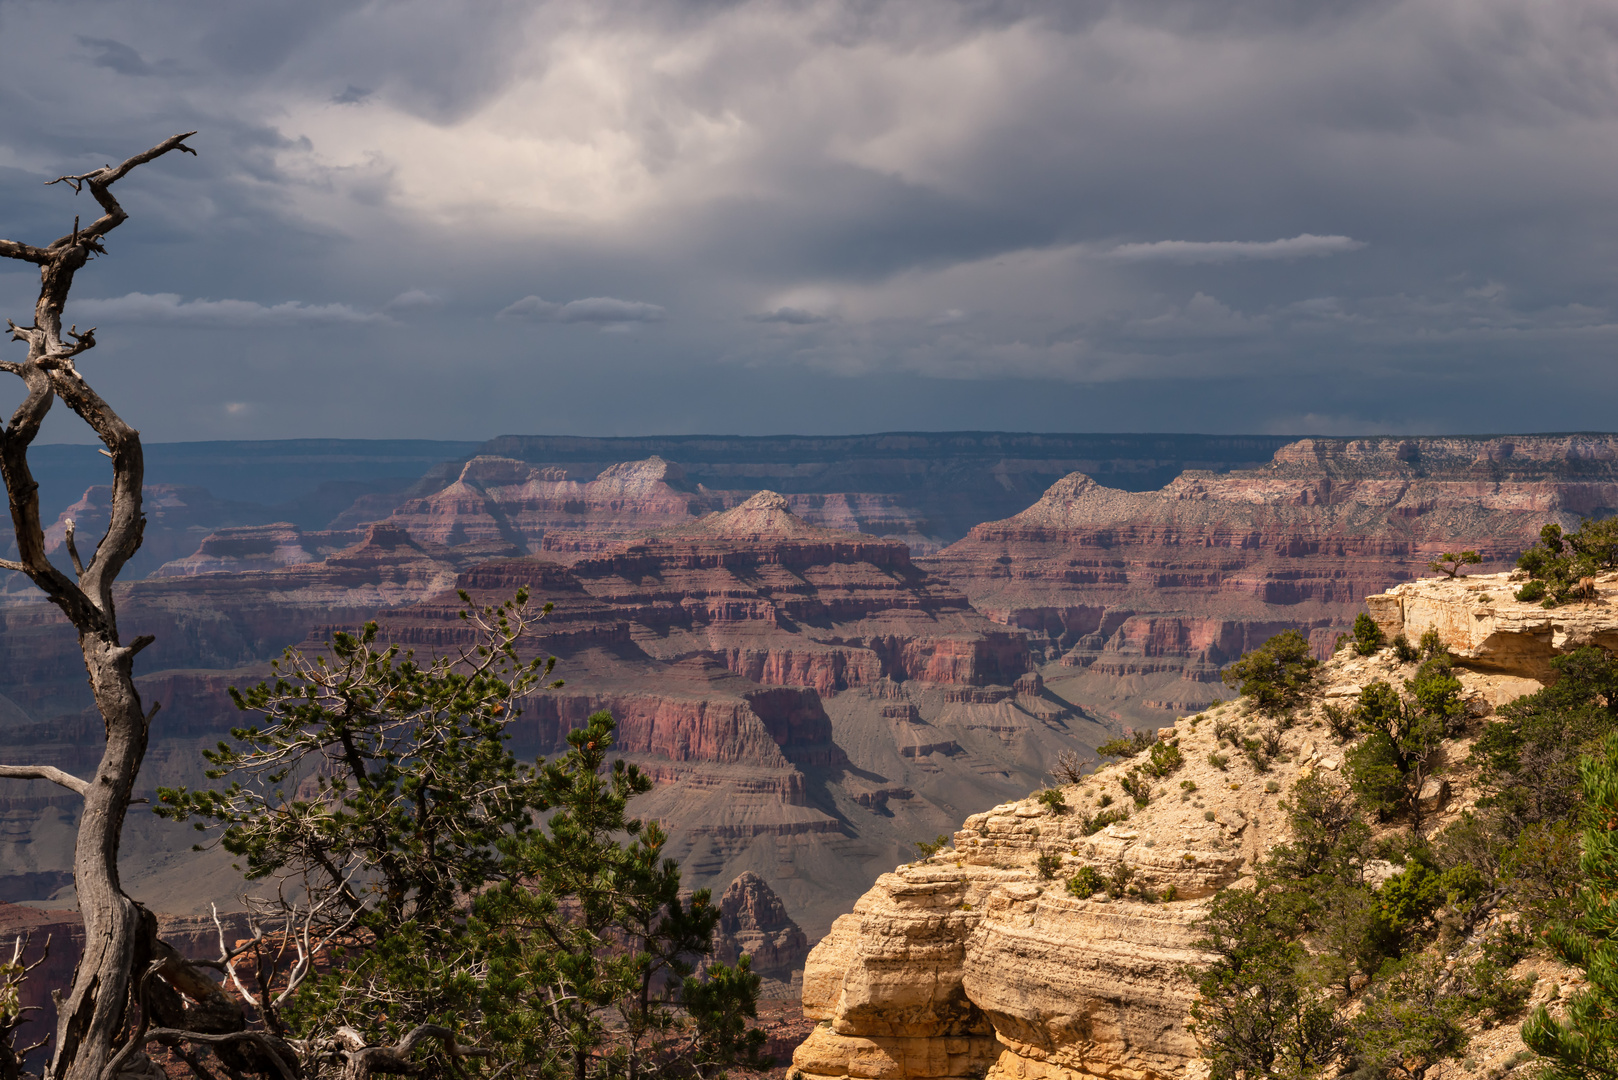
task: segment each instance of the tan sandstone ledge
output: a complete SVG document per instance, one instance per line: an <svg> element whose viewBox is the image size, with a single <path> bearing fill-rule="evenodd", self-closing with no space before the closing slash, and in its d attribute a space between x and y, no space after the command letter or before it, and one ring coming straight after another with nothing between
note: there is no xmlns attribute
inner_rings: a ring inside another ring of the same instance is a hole
<svg viewBox="0 0 1618 1080"><path fill-rule="evenodd" d="M1347 704L1375 678L1397 683L1416 671L1386 650L1365 659L1346 649L1323 664L1320 694L1282 739L1280 756L1262 774L1233 749L1223 770L1208 759L1218 748L1217 721L1234 722L1246 737L1269 725L1233 702L1159 732L1179 745L1185 765L1155 785L1150 805L1087 837L1081 823L1110 794L1112 808L1128 805L1117 779L1133 762L1117 762L1062 790L1070 811L1057 814L1033 796L969 817L949 850L885 874L810 954L804 977L804 1015L822 1022L794 1055L792 1080L1163 1080L1207 1073L1187 1017L1195 994L1184 968L1203 959L1193 945L1206 900L1219 889L1243 882L1270 847L1288 837L1280 800L1301 775L1341 769L1344 749L1320 720L1326 703ZM1468 706L1477 716L1542 685L1552 656L1589 642L1618 648L1618 573L1599 578L1596 598L1549 610L1511 598L1520 583L1503 574L1407 583L1367 600L1372 613L1389 637L1402 632L1414 640L1431 627L1456 656ZM1167 902L1071 897L1063 884L1083 864L1106 876L1121 865ZM1465 810L1468 801L1457 797L1441 807L1440 823ZM1041 855L1060 861L1050 879L1038 872Z"/></svg>
<svg viewBox="0 0 1618 1080"><path fill-rule="evenodd" d="M1546 609L1537 602L1516 601L1514 594L1527 579L1521 572L1496 574L1419 580L1405 583L1366 599L1367 610L1390 639L1403 632L1414 644L1429 629L1437 629L1441 639L1461 663L1474 669L1498 671L1521 678L1544 681L1553 672L1548 662L1556 655L1590 643L1618 652L1618 572L1597 575L1595 596ZM1520 694L1534 688L1526 683Z"/></svg>

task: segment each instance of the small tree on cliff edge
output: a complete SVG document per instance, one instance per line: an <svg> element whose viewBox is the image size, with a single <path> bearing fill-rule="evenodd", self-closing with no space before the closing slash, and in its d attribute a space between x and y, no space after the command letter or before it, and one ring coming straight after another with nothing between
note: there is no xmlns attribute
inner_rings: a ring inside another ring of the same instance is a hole
<svg viewBox="0 0 1618 1080"><path fill-rule="evenodd" d="M1228 667L1222 676L1225 683L1237 689L1261 711L1274 715L1290 709L1301 701L1306 690L1313 685L1318 664L1306 638L1297 630L1288 630L1275 636Z"/></svg>
<svg viewBox="0 0 1618 1080"><path fill-rule="evenodd" d="M159 789L159 814L217 831L223 847L244 859L248 877L278 882L277 899L259 906L271 929L266 942L297 942L290 964L275 964L285 945L257 950L256 991L242 987L267 1028L305 1048L338 1045L347 1032L376 1048L376 1058L415 1072L428 1064L387 1048L426 1031L437 1066L453 1073L457 1058L486 1054L491 1069L532 1076L696 1078L739 1062L758 1067L763 1033L750 1029L759 981L744 959L735 969L716 964L696 979L692 961L708 954L720 913L705 889L682 899L678 864L662 857L667 834L625 814L630 799L651 789L650 779L624 760L608 761L615 725L604 711L568 735L568 753L539 766L520 763L505 745L521 701L548 677L555 660L519 660L518 641L538 617L523 590L511 602L462 612L477 642L459 655L420 665L409 652L380 644L377 624L332 637L329 656L287 651L274 681L232 695L241 710L260 715L209 754L209 778L231 780L223 790Z"/></svg>

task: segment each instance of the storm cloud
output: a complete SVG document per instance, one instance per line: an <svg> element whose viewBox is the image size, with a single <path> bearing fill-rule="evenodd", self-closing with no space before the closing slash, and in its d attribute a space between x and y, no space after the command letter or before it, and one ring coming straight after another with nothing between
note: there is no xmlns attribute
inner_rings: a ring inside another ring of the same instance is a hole
<svg viewBox="0 0 1618 1080"><path fill-rule="evenodd" d="M1605 4L1370 0L1302 7L1265 0L1143 0L1137 4L923 0L606 0L475 5L294 0L279 5L10 1L0 6L0 33L17 46L0 78L0 235L39 243L67 231L88 200L40 181L97 166L194 127L200 156L144 165L119 188L132 217L80 279L70 315L97 324L111 392L151 437L705 431L741 432L964 428L1341 432L1611 429L1605 404L1618 390L1618 11ZM23 265L0 266L0 314L28 312L33 281Z"/></svg>

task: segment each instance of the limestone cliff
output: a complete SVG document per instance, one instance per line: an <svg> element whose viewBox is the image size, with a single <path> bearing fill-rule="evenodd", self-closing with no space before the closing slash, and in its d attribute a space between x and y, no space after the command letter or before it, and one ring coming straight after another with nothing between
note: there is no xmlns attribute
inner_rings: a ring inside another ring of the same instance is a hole
<svg viewBox="0 0 1618 1080"><path fill-rule="evenodd" d="M1097 810L1130 806L1118 781L1129 763L1119 762L1060 790L1063 799L1029 797L968 817L949 849L886 873L810 954L804 976L804 1015L822 1021L794 1056L794 1070L808 1080L943 1080L1107 1077L1136 1080L1202 1075L1199 1046L1187 1021L1194 994L1184 966L1199 962L1197 922L1215 891L1250 881L1255 864L1289 832L1281 800L1296 781L1310 772L1337 773L1343 766L1342 744L1320 720L1326 703L1348 704L1375 678L1398 682L1416 670L1386 650L1364 659L1345 649L1323 664L1318 692L1263 771L1221 741L1218 729L1252 735L1269 725L1237 703L1223 704L1157 733L1179 750L1185 764L1153 785L1148 805L1131 807L1128 818L1096 828ZM1602 577L1595 600L1551 610L1513 600L1507 574L1408 583L1369 600L1385 631L1416 634L1433 627L1458 659L1464 696L1474 717L1539 686L1549 657L1588 642L1618 644L1618 574ZM1454 821L1475 799L1459 783L1452 795L1436 795L1438 824ZM1087 865L1112 887L1078 897L1064 883ZM1487 1043L1501 1061L1522 1047L1511 1030ZM1564 976L1543 980L1534 1000L1546 1000ZM1451 746L1445 768L1459 770L1465 747Z"/></svg>

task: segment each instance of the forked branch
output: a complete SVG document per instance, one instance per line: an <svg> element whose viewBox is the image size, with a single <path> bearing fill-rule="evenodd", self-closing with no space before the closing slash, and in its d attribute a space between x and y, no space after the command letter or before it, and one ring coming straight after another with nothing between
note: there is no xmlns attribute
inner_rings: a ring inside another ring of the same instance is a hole
<svg viewBox="0 0 1618 1080"><path fill-rule="evenodd" d="M63 247L92 244L127 218L127 214L107 190L110 185L120 179L135 167L175 150L194 155L197 151L183 144L184 140L197 133L192 131L172 136L153 148L131 157L116 167L108 166L82 174L62 176L46 182L47 186L66 182L78 193L86 185L106 213L86 229L79 229L76 221L74 231L53 242L48 251L54 251Z"/></svg>
<svg viewBox="0 0 1618 1080"><path fill-rule="evenodd" d="M144 462L139 434L94 390L76 368L75 359L96 345L95 329L63 328L62 316L77 272L105 249L101 240L128 217L109 189L135 167L175 150L188 154L187 133L171 137L120 164L51 180L91 192L103 213L86 227L76 217L71 231L44 247L0 239L0 257L29 262L39 268L40 286L30 325L5 324L11 338L26 344L26 357L0 361L0 370L21 379L26 392L0 431L0 465L17 547L16 559L0 561L0 568L24 572L74 626L107 740L91 784L49 765L0 765L0 778L49 780L80 794L84 801L74 854L74 884L85 919L86 942L70 991L59 998L55 1054L48 1070L54 1080L104 1080L120 1047L129 1047L130 1007L137 999L138 959L156 933L150 916L122 891L116 862L118 842L147 745L151 717L134 683L133 658L145 639L126 646L120 641L113 598L113 582L142 543ZM59 399L94 431L112 462L112 492L108 528L86 563L71 532L67 546L73 574L62 572L47 555L37 484L27 455L53 402ZM167 977L181 979L189 969L171 958L163 963Z"/></svg>

